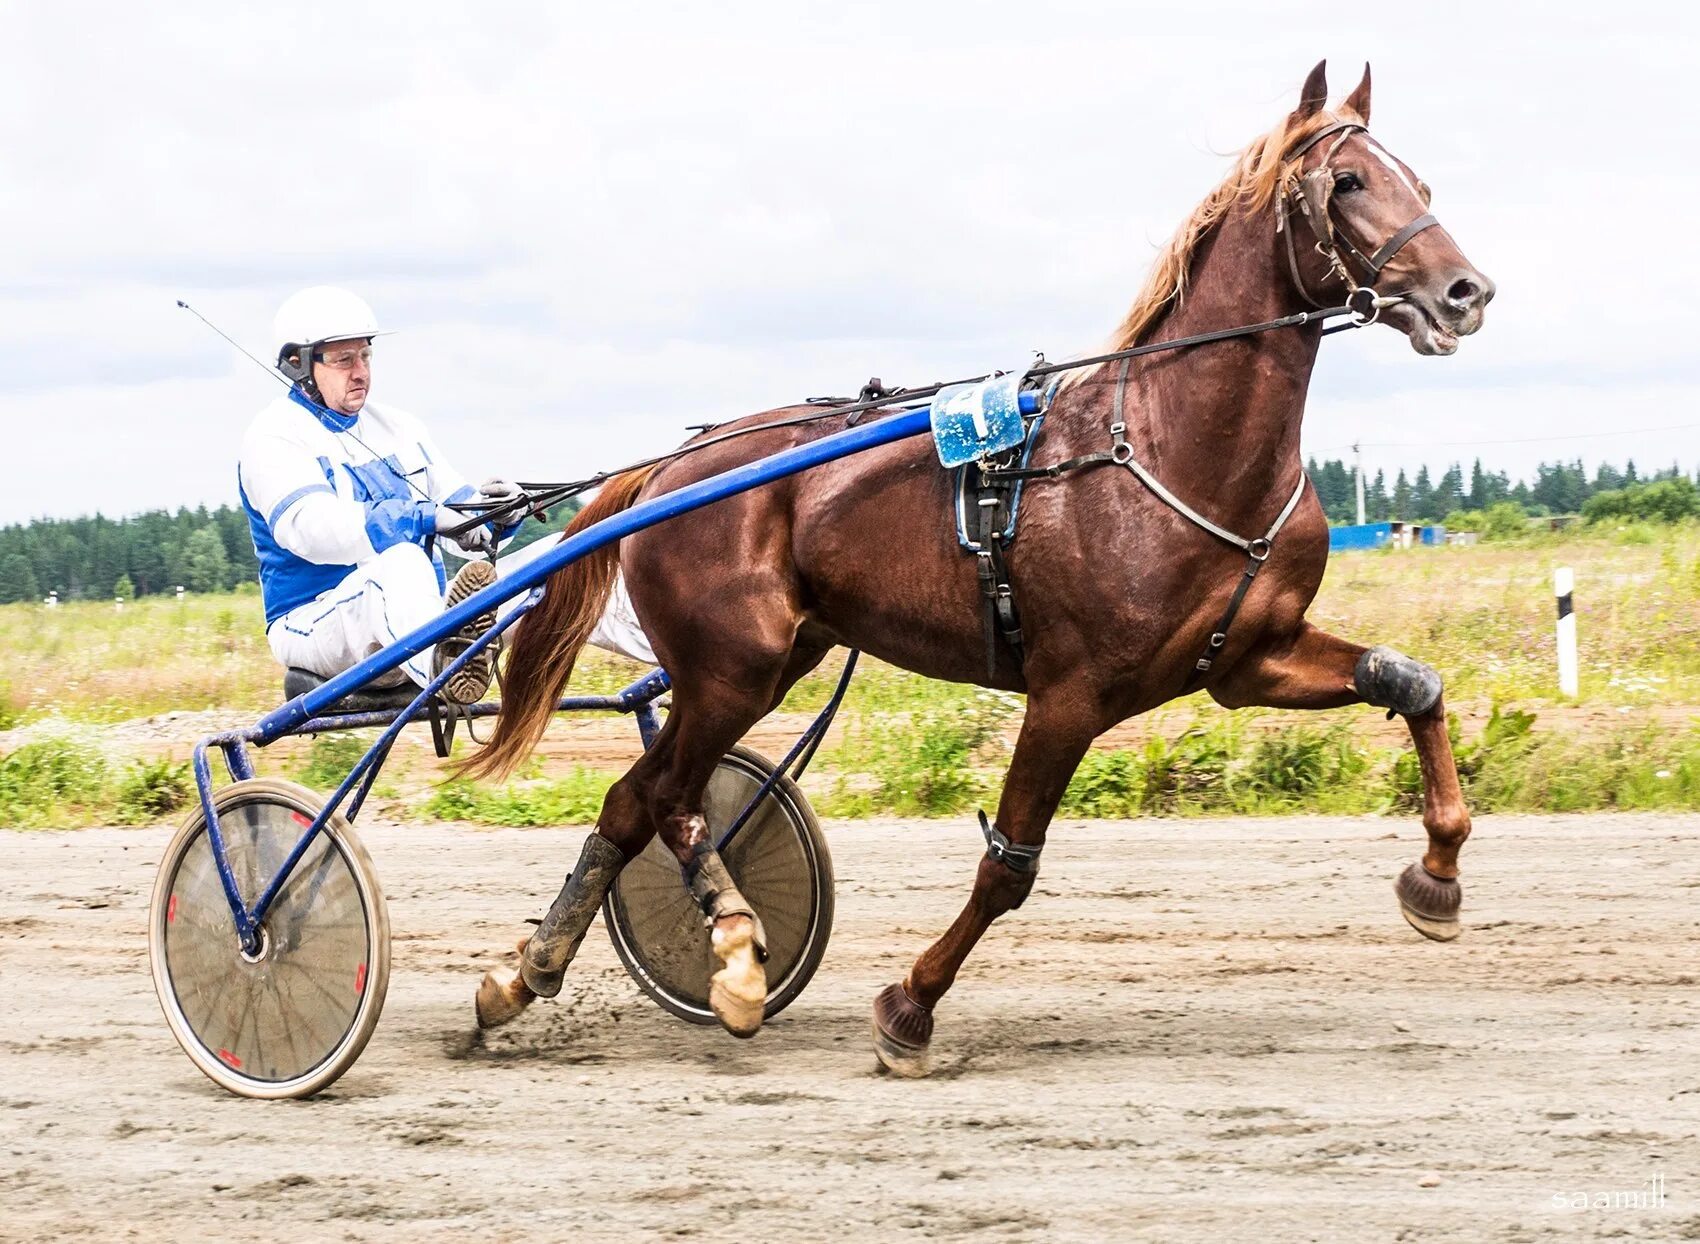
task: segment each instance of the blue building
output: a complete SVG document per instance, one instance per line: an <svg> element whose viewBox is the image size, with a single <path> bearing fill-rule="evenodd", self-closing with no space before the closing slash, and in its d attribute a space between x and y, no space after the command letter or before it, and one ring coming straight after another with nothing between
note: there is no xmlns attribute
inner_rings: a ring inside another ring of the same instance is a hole
<svg viewBox="0 0 1700 1244"><path fill-rule="evenodd" d="M1370 550L1388 547L1409 548L1416 545L1439 546L1447 543L1446 527L1440 524L1421 524L1392 521L1357 525L1330 527L1330 552Z"/></svg>

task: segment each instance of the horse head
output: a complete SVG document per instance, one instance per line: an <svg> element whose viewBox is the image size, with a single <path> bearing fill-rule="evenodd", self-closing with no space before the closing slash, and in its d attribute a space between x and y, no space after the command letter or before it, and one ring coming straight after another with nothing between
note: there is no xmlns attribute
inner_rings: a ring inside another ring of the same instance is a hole
<svg viewBox="0 0 1700 1244"><path fill-rule="evenodd" d="M1376 315L1405 334L1420 355L1452 355L1459 338L1479 330L1496 285L1468 261L1455 241L1430 212L1430 189L1411 169L1369 133L1371 79L1367 64L1361 81L1334 112L1326 111L1325 61L1311 71L1285 129L1291 140L1277 210L1277 231L1284 233L1290 276L1299 293L1316 306L1350 300L1366 317Z"/></svg>

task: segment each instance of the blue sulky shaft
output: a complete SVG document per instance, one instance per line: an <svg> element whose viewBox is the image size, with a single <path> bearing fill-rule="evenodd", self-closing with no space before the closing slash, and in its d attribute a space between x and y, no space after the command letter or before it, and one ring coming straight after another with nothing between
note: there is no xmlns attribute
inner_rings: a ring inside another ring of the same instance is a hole
<svg viewBox="0 0 1700 1244"><path fill-rule="evenodd" d="M331 705L434 645L503 601L536 587L560 568L623 537L754 488L851 455L930 431L930 407L921 407L853 427L701 481L637 505L568 538L518 572L480 592L366 660L277 709L259 721L250 737L263 746L296 728ZM1041 404L1037 393L1021 393L1020 404L1023 414L1035 413Z"/></svg>
<svg viewBox="0 0 1700 1244"><path fill-rule="evenodd" d="M571 536L521 570L482 591L368 659L275 710L259 721L250 737L262 745L284 735L375 678L394 669L505 600L533 588L563 566L624 537L737 494L841 458L928 432L930 428L930 408L919 408L857 426L712 477L639 504Z"/></svg>

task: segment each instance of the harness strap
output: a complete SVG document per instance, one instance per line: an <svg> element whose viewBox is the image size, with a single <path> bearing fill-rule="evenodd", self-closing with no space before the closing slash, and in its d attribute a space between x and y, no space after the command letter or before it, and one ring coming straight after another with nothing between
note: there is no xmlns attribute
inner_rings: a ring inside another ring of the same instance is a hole
<svg viewBox="0 0 1700 1244"><path fill-rule="evenodd" d="M1431 212L1414 219L1398 231L1371 256L1366 261L1373 274L1379 276L1382 267L1413 237L1431 227L1438 225L1438 220Z"/></svg>
<svg viewBox="0 0 1700 1244"><path fill-rule="evenodd" d="M1246 553L1248 560L1224 612L1211 632L1204 652L1195 662L1184 685L1183 694L1197 689L1213 666L1226 643L1229 632L1259 571L1271 554L1274 542L1297 508L1309 480L1303 470L1279 514L1260 537L1245 538L1213 522L1182 501L1135 459L1132 445L1126 436L1125 395L1130 359L1123 358L1118 371L1113 402L1110 450L1083 455L1043 468L982 470L982 479L1010 480L1043 477L1055 478L1068 471L1109 464L1127 467L1156 497L1199 528ZM982 592L988 595L985 628L989 674L993 671L995 656L993 592L1000 580L1008 584L992 551L998 547L994 536L999 529L992 514L996 507L982 498L980 574ZM1018 629L1014 641L1020 653Z"/></svg>
<svg viewBox="0 0 1700 1244"><path fill-rule="evenodd" d="M983 604L982 614L988 679L996 675L997 639L1000 634L1012 649L1019 665L1024 662L1023 632L1013 595L1013 587L1003 540L1009 512L1007 485L1001 474L993 475L976 467L978 473L977 571Z"/></svg>

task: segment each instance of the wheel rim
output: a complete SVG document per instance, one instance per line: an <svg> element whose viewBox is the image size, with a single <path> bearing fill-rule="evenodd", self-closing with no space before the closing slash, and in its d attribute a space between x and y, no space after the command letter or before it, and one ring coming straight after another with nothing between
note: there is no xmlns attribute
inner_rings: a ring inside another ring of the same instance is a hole
<svg viewBox="0 0 1700 1244"><path fill-rule="evenodd" d="M331 834L321 832L295 867L266 917L259 952L246 956L239 943L206 832L194 836L179 861L163 915L163 946L173 1006L188 1033L228 1074L261 1084L284 1084L310 1075L334 1056L354 1032L370 982L372 951L369 916L355 869ZM312 820L298 809L276 802L256 800L231 805L220 811L220 826L239 893L251 903L275 873Z"/></svg>
<svg viewBox="0 0 1700 1244"><path fill-rule="evenodd" d="M682 884L679 863L657 837L622 870L613 891L619 943L645 982L675 1003L702 1016L713 1017L708 1002L708 979L718 967L700 911ZM770 999L780 995L806 956L819 916L816 862L806 840L793 824L784 791L774 790L722 853L727 869L759 915L767 938L769 957L765 965ZM766 774L753 772L741 758L729 758L720 763L704 794L704 813L712 834L717 835L733 822L764 782Z"/></svg>

